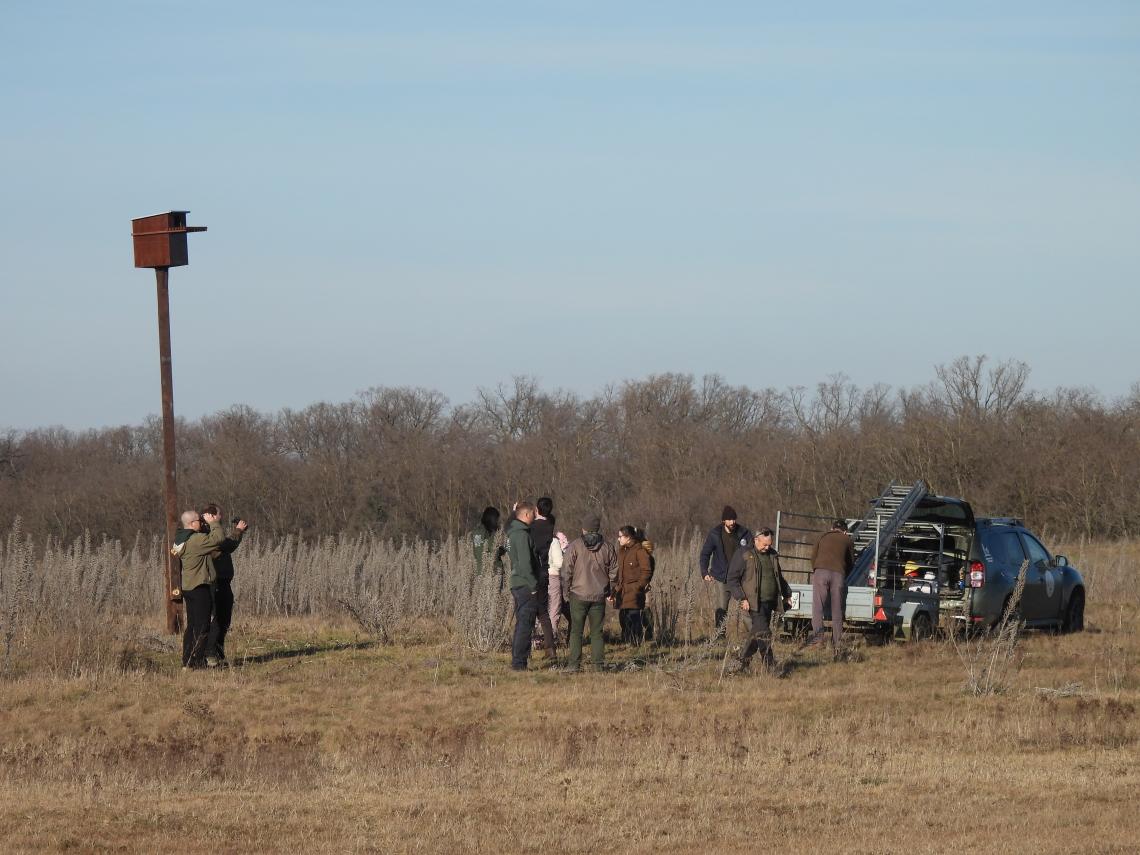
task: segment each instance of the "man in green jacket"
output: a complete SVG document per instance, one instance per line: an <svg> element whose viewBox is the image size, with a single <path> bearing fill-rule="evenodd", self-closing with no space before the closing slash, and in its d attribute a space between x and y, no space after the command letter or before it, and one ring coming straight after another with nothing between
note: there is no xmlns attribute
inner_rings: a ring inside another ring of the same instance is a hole
<svg viewBox="0 0 1140 855"><path fill-rule="evenodd" d="M540 605L537 592L539 563L530 532L530 525L536 514L536 506L526 500L515 505L515 513L507 528L507 545L511 568L509 583L515 606L516 623L512 646L512 670L526 671L531 645L531 640Z"/></svg>
<svg viewBox="0 0 1140 855"><path fill-rule="evenodd" d="M185 603L186 611L183 645L183 668L204 668L213 606L213 591L216 575L212 554L217 551L227 537L219 515L189 510L181 515L182 528L178 530L171 552L180 559L182 567L180 593ZM201 531L203 521L210 526L209 534ZM236 524L239 531L245 531L245 522Z"/></svg>
<svg viewBox="0 0 1140 855"><path fill-rule="evenodd" d="M771 621L780 600L784 600L786 606L791 590L782 573L777 552L772 548L773 534L772 529L762 528L755 534L752 547L738 552L730 564L726 581L733 598L738 600L750 630L749 638L741 652L741 663L747 667L756 651L761 652L765 668L772 669L775 663L771 648Z"/></svg>

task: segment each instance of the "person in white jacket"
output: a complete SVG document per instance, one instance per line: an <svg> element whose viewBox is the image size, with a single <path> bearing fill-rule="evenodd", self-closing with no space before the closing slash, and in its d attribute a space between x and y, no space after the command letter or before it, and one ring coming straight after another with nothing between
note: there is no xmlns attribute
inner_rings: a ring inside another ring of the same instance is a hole
<svg viewBox="0 0 1140 855"><path fill-rule="evenodd" d="M568 537L562 532L558 530L551 542L549 550L549 567L548 571L549 585L548 611L551 624L557 636L558 619L562 612L563 599L560 575L563 564L563 555L569 544Z"/></svg>

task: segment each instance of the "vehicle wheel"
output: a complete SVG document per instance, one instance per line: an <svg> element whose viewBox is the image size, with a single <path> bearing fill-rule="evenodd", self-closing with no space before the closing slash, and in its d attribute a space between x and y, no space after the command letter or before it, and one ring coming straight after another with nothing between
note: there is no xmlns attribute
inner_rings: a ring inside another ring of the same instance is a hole
<svg viewBox="0 0 1140 855"><path fill-rule="evenodd" d="M910 642L920 642L929 639L933 633L933 625L930 616L924 612L919 612L914 617L911 623Z"/></svg>
<svg viewBox="0 0 1140 855"><path fill-rule="evenodd" d="M1062 632L1068 633L1084 631L1084 612L1085 596L1083 590L1077 589L1072 593L1062 621Z"/></svg>

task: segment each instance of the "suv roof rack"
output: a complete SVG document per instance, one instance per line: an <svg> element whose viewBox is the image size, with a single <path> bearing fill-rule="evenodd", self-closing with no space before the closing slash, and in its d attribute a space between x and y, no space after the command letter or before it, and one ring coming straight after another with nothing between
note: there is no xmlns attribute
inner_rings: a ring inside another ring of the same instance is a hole
<svg viewBox="0 0 1140 855"><path fill-rule="evenodd" d="M978 518L978 522L985 525L1021 526L1024 527L1024 522L1020 518L1012 517L985 517L983 518Z"/></svg>

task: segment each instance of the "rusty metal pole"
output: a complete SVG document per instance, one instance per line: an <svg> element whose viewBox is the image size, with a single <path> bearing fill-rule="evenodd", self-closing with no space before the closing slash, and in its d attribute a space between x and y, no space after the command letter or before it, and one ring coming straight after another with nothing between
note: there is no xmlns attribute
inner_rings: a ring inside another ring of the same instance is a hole
<svg viewBox="0 0 1140 855"><path fill-rule="evenodd" d="M164 509L166 518L165 569L166 630L174 635L181 629L181 561L168 553L176 533L178 518L176 474L172 369L168 278L169 268L188 265L187 234L206 231L206 227L185 225L188 211L171 210L163 213L132 219L132 234L135 268L154 268L156 276L159 334L163 433Z"/></svg>
<svg viewBox="0 0 1140 855"><path fill-rule="evenodd" d="M169 267L155 267L156 278L160 358L163 442L164 490L164 504L166 521L166 538L163 551L166 558L165 587L164 598L166 605L166 627L168 633L175 634L181 632L181 609L169 594L180 585L177 563L178 559L171 555L169 549L174 540L178 523L172 369L169 298L168 278Z"/></svg>

